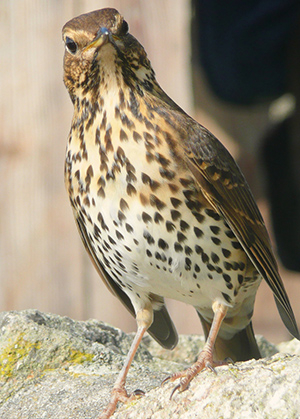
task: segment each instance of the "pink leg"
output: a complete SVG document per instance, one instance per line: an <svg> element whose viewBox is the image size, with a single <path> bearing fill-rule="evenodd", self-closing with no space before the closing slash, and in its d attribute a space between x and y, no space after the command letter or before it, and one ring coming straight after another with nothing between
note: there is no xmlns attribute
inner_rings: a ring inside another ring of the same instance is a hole
<svg viewBox="0 0 300 419"><path fill-rule="evenodd" d="M172 390L171 398L177 390L181 392L187 389L191 381L199 372L205 368L209 368L214 371L214 366L223 365L225 364L222 362L215 363L213 360L213 350L216 339L222 322L226 315L227 311L227 307L221 303L215 302L212 306L214 312L214 316L210 331L205 345L203 349L200 353L196 362L192 366L181 372L173 374L173 375L164 381L173 381L180 378L180 383Z"/></svg>
<svg viewBox="0 0 300 419"><path fill-rule="evenodd" d="M152 323L153 317L152 306L138 312L136 317L138 326L136 335L132 343L123 366L115 383L112 392L110 401L107 406L98 419L109 419L116 409L118 402L126 403L130 399L135 396L129 396L125 388L125 384L128 371L144 334Z"/></svg>

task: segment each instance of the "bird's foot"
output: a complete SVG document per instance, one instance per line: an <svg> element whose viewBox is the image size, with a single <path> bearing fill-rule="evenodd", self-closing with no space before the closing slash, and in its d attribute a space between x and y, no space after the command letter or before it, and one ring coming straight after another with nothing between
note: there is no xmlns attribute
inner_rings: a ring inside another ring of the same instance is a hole
<svg viewBox="0 0 300 419"><path fill-rule="evenodd" d="M217 362L213 361L212 354L204 350L200 354L196 362L190 367L183 371L174 374L166 378L163 383L170 381L172 382L180 378L180 382L173 388L170 398L171 400L176 391L181 392L185 391L188 387L193 378L201 371L206 368L210 369L212 371L216 374L215 366L227 365L227 361Z"/></svg>
<svg viewBox="0 0 300 419"><path fill-rule="evenodd" d="M145 393L141 390L135 390L132 394L128 395L127 390L126 392L125 387L120 385L121 386L115 386L112 391L110 400L108 404L104 410L98 418L99 419L109 419L114 413L116 409L118 402L125 403L129 402L138 398L144 395Z"/></svg>

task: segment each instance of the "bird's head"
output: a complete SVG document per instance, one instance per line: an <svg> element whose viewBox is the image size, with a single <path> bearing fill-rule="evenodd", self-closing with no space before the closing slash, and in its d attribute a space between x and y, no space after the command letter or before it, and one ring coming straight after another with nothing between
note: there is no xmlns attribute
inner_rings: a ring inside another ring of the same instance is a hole
<svg viewBox="0 0 300 419"><path fill-rule="evenodd" d="M120 87L124 83L135 88L141 93L144 89L151 90L156 78L144 48L128 31L128 24L116 9L106 8L78 16L65 24L62 31L63 39L65 44L64 67L64 82L74 103L76 98L82 99L88 95L91 101L97 100L104 90Z"/></svg>

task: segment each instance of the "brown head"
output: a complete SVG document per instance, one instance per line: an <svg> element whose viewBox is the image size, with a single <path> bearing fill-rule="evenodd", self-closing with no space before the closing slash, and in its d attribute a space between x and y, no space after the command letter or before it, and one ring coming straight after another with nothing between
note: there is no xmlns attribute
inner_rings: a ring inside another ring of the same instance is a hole
<svg viewBox="0 0 300 419"><path fill-rule="evenodd" d="M65 24L62 31L63 39L65 44L64 67L64 82L74 103L77 96L81 99L89 93L91 101L97 100L100 90L112 87L107 85L114 82L119 85L123 81L130 87L142 85L143 89L152 88L152 84L155 80L155 76L145 51L141 44L128 32L128 24L116 9L106 8L78 16Z"/></svg>

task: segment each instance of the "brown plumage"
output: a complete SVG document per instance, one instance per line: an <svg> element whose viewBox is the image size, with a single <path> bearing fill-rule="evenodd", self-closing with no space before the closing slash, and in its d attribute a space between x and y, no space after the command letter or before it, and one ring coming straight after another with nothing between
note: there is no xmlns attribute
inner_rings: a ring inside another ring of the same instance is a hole
<svg viewBox="0 0 300 419"><path fill-rule="evenodd" d="M137 319L138 330L127 359L113 390L111 401L101 417L108 418L114 411L118 401L126 401L125 379L133 357L146 329L165 348L172 349L177 343L177 333L164 304L165 296L194 305L201 320L207 342L196 363L184 372L173 375L171 380L181 379L175 390L184 391L195 375L203 368L221 363L226 356L238 361L260 356L251 325L255 295L260 282L263 277L273 291L282 320L292 335L299 338L296 322L273 255L265 225L247 184L235 162L223 145L205 128L192 119L169 98L156 82L155 75L144 49L135 38L128 33L128 26L116 9L103 9L74 18L63 27L63 37L66 47L64 62L64 81L74 105L74 114L68 143L65 168L66 186L82 240L96 268L108 287Z"/></svg>

